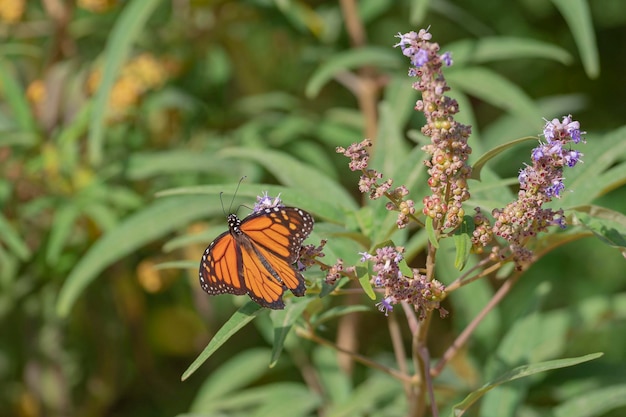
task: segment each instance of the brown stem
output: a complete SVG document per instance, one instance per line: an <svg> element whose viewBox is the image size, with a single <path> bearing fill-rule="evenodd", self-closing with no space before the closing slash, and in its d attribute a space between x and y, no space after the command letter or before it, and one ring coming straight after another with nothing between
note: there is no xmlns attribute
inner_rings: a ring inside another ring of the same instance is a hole
<svg viewBox="0 0 626 417"><path fill-rule="evenodd" d="M342 353L349 355L352 359L365 365L371 368L374 368L386 373L404 383L409 383L413 384L414 380L410 376L399 371L371 360L368 358L359 354L344 349L330 341L320 337L312 331L300 327L296 327L296 334L299 336L315 342L321 345L330 347Z"/></svg>
<svg viewBox="0 0 626 417"><path fill-rule="evenodd" d="M456 339L446 351L435 367L430 371L431 377L436 377L441 373L445 366L458 352L465 344L473 332L490 311L498 305L501 300L505 297L518 280L521 274L516 274L506 281L504 283L498 290L487 304L475 318L470 323Z"/></svg>
<svg viewBox="0 0 626 417"><path fill-rule="evenodd" d="M432 378L429 372L426 372L424 381L426 385L432 412L432 417L438 417L438 411L435 399L433 387ZM427 346L422 346L419 351L421 359L424 364L425 369L430 369L430 356Z"/></svg>
<svg viewBox="0 0 626 417"><path fill-rule="evenodd" d="M362 67L358 73L358 86L355 90L360 110L364 117L365 123L365 129L364 133L366 138L375 138L377 130L378 115L377 110L377 103L378 93L382 85L381 80L373 67ZM340 0L340 4L346 27L347 32L352 46L357 48L365 46L367 43L366 31L358 13L357 3L356 0Z"/></svg>
<svg viewBox="0 0 626 417"><path fill-rule="evenodd" d="M406 358L407 358L403 342L400 328L396 314L391 314L388 319L388 323L389 331L396 359L400 372L401 372L407 375L409 374ZM404 388L407 399L411 397L412 388L412 384L404 381Z"/></svg>

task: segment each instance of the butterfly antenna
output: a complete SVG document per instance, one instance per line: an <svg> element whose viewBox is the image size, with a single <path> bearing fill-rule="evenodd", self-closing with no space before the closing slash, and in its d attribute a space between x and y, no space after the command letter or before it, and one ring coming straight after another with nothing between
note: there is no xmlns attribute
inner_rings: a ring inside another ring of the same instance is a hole
<svg viewBox="0 0 626 417"><path fill-rule="evenodd" d="M229 208L229 213L232 213L232 208L234 201L239 189L241 184L246 177L247 176L242 176L239 181L237 186L230 203Z"/></svg>

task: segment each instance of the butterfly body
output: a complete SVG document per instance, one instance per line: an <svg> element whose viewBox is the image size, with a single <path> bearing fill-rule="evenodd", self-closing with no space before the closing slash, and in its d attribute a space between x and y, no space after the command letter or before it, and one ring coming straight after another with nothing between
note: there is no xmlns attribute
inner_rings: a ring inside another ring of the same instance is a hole
<svg viewBox="0 0 626 417"><path fill-rule="evenodd" d="M262 306L274 309L284 309L282 296L286 288L299 297L305 294L304 276L292 265L297 261L302 243L312 231L314 221L311 215L303 210L292 207L271 207L262 209L241 220L234 213L228 216L229 230L217 237L205 250L199 267L199 278L202 289L212 295L227 293L238 295L248 294L253 300Z"/></svg>

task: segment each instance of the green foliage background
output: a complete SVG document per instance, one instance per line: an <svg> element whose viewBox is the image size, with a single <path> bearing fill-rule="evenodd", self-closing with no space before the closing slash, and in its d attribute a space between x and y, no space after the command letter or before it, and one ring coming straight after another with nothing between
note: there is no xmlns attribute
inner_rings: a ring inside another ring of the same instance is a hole
<svg viewBox="0 0 626 417"><path fill-rule="evenodd" d="M456 64L445 73L461 106L461 119L473 126L472 146L477 157L497 145L541 131L542 119L572 113L589 135L584 154L611 155L611 165L598 175L598 188L571 197L572 204L593 203L626 213L624 111L626 55L618 52L626 40L626 5L615 1L516 0L511 2L359 0L358 15L366 36L357 42L347 31L350 1L192 1L126 0L100 14L73 2L29 1L20 21L0 26L0 414L24 416L53 415L114 416L229 415L267 415L386 416L403 415L402 386L383 373L358 365L347 373L332 350L288 335L283 353L270 370L273 323L286 318L260 312L251 325L236 333L184 383L180 376L218 330L247 299L225 296L208 298L197 284L197 264L205 246L226 227L218 193L230 197L240 177L247 176L233 205L253 205L254 197L265 190L313 213L317 221L314 241L355 225L363 228L364 210L382 211L373 204L362 210L354 175L334 149L372 135L392 172L415 145L423 119L413 109L416 98L402 53L392 48L395 34L428 26L443 50L451 50ZM472 412L484 416L591 415L619 416L626 411L626 277L622 255L595 239L584 239L556 249L531 268L500 307L481 324L469 346L436 382L445 410L507 369L527 363L604 352L602 359L503 385ZM492 295L498 280L476 282L450 297L450 318L435 322L430 354L437 357ZM393 361L385 319L365 295L353 337L360 352L385 364ZM126 76L125 65L145 53L155 57L162 79L145 90L121 89L130 104L122 106L115 85ZM528 159L531 144L523 144L491 161L487 184L513 177ZM331 246L328 263L339 257L356 264L361 247L347 239ZM364 79L377 81L375 119L363 107ZM329 320L324 331L334 340L338 322ZM100 78L93 92L87 88L96 69ZM312 271L306 278L320 282L324 273ZM342 302L324 300L324 310ZM594 167L594 158L585 158L585 168ZM609 148L592 150L596 143L610 144Z"/></svg>

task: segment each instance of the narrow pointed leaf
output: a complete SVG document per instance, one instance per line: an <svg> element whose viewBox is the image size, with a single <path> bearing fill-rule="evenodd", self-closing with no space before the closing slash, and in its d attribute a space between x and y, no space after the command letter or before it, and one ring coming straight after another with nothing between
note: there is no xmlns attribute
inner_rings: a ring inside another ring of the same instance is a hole
<svg viewBox="0 0 626 417"><path fill-rule="evenodd" d="M188 378L220 347L230 339L230 338L262 312L264 309L253 301L249 301L238 310L231 317L217 332L206 347L182 375L181 380L183 381Z"/></svg>
<svg viewBox="0 0 626 417"><path fill-rule="evenodd" d="M512 381L546 371L568 367L596 359L602 356L602 353L595 353L579 357L561 359L520 366L508 371L492 381L486 384L478 390L471 393L461 402L455 405L450 417L460 417L478 400L485 394L495 387L504 383Z"/></svg>

